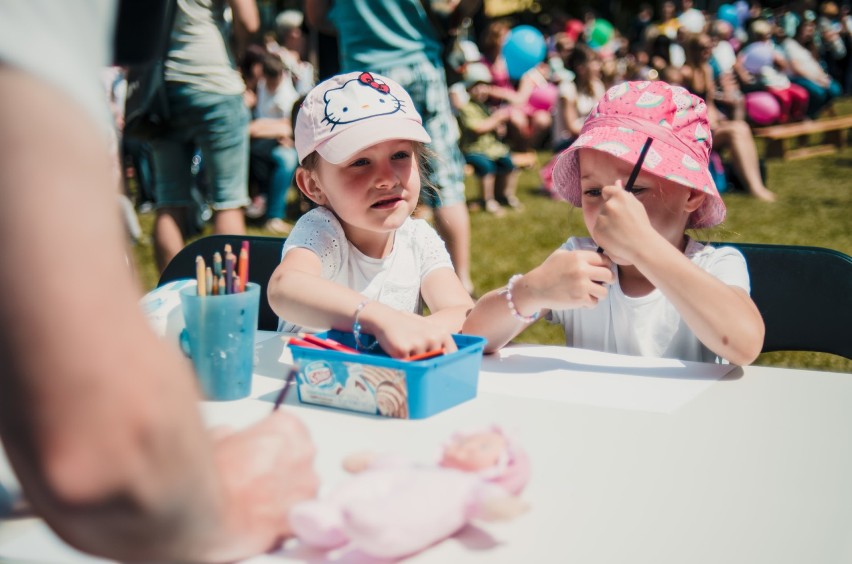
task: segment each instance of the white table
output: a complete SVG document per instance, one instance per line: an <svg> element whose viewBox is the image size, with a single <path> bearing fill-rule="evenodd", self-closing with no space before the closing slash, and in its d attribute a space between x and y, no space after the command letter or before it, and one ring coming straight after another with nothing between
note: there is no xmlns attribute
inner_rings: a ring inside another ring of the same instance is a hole
<svg viewBox="0 0 852 564"><path fill-rule="evenodd" d="M339 466L342 455L367 448L396 452L424 462L432 460L441 442L457 429L498 423L521 439L530 456L534 473L523 495L532 510L510 523L476 525L410 559L414 562L729 563L850 563L852 554L852 375L761 367L736 368L600 354L561 347L513 346L483 361L478 398L420 421L393 420L297 404L296 393L289 395L286 405L306 421L318 446L317 470L326 485L346 477ZM286 373L290 354L274 333L260 333L252 400L203 404L202 411L210 424L247 425L269 412ZM0 559L58 562L95 561L67 548L36 518L0 524ZM257 558L251 562L323 561L320 554L299 549L290 542L278 553ZM336 561L351 562L344 551Z"/></svg>

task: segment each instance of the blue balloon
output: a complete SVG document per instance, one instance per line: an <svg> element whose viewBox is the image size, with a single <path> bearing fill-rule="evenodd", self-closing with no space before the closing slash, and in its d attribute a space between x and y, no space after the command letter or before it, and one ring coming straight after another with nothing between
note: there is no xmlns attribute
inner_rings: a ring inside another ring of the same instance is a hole
<svg viewBox="0 0 852 564"><path fill-rule="evenodd" d="M728 4L723 4L719 6L717 13L717 18L730 23L735 28L740 27L740 21L737 9L734 5Z"/></svg>
<svg viewBox="0 0 852 564"><path fill-rule="evenodd" d="M522 25L512 29L505 40L502 53L506 63L509 76L512 80L517 80L526 72L545 59L546 51L546 44L543 35L532 26Z"/></svg>
<svg viewBox="0 0 852 564"><path fill-rule="evenodd" d="M740 25L743 25L749 16L749 3L745 0L738 0L733 4L737 12L738 20Z"/></svg>

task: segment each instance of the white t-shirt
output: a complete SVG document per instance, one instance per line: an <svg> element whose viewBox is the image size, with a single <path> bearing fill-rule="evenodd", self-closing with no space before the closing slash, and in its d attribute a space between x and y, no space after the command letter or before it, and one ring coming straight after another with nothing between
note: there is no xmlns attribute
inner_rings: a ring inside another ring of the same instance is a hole
<svg viewBox="0 0 852 564"><path fill-rule="evenodd" d="M271 92L267 87L265 79L261 78L258 82L257 93L257 103L255 109L255 118L287 119L291 119L293 106L299 98L298 94L289 75L285 73L276 90Z"/></svg>
<svg viewBox="0 0 852 564"><path fill-rule="evenodd" d="M688 361L711 362L725 362L700 342L670 301L657 289L642 297L629 297L623 293L617 279L608 289L608 296L592 309L583 308L552 311L548 320L563 325L566 337L566 346L648 357L674 358ZM684 254L700 268L727 284L750 291L749 273L743 255L733 247L714 247L702 244L690 239ZM565 250L596 250L597 246L591 238L579 238L571 237L560 247Z"/></svg>
<svg viewBox="0 0 852 564"><path fill-rule="evenodd" d="M566 126L563 119L565 104L575 104L577 111L576 129L580 129L598 102L607 92L602 82L594 82L591 95L584 92L580 92L573 80L563 80L559 85L556 112L557 116L553 123L553 143L555 144L566 139L570 139L572 135Z"/></svg>
<svg viewBox="0 0 852 564"><path fill-rule="evenodd" d="M712 55L716 61L720 70L723 74L732 70L734 65L736 62L736 52L727 40L720 40L717 45L713 48Z"/></svg>
<svg viewBox="0 0 852 564"><path fill-rule="evenodd" d="M363 254L347 240L341 225L335 215L325 208L320 207L310 211L299 219L287 239L282 252L282 259L292 248L305 248L311 250L320 258L322 265L322 277L357 291L369 299L377 301L401 311L421 313L420 289L423 279L436 268L453 268L450 258L444 243L433 228L424 220L408 219L395 233L393 249L387 257L380 259L369 257ZM281 319L279 325L279 331L298 332L304 329Z"/></svg>
<svg viewBox="0 0 852 564"><path fill-rule="evenodd" d="M824 75L824 71L820 64L813 56L811 52L794 39L786 38L782 45L787 58L791 63L795 63L803 72L802 77L811 80ZM791 64L788 74L795 76Z"/></svg>

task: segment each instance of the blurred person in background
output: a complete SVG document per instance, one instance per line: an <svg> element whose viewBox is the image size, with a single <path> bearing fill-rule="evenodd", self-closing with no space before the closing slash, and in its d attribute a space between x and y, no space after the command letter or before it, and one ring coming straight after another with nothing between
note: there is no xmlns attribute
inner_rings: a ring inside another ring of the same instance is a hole
<svg viewBox="0 0 852 564"><path fill-rule="evenodd" d="M244 208L248 203L249 112L244 103L245 84L231 62L231 57L223 33L225 8L231 9L236 43L241 45L259 28L259 13L253 0L179 0L165 64L165 77L170 115L167 133L151 141L156 199L156 215L153 235L157 264L161 271L184 246L188 225L187 209L192 205L191 190L193 180L190 166L196 147L200 150L208 183L207 197L213 210L213 231L217 234L245 234Z"/></svg>
<svg viewBox="0 0 852 564"><path fill-rule="evenodd" d="M842 93L841 87L824 69L820 63L816 46L814 40L816 29L815 23L810 20L804 20L798 26L794 37L785 39L782 46L789 64L788 71L791 81L805 88L809 96L807 115L810 119L816 119L825 108L830 107L831 102Z"/></svg>
<svg viewBox="0 0 852 564"><path fill-rule="evenodd" d="M713 82L713 72L709 62L712 50L712 41L705 32L691 37L687 45L687 62L681 69L683 84L689 91L705 101L708 119L713 137L713 150L720 153L726 150L730 151L734 171L744 183L747 190L751 195L765 201L774 202L777 196L765 186L761 174L758 153L749 125L745 121L725 118L718 110L714 102L715 88Z"/></svg>

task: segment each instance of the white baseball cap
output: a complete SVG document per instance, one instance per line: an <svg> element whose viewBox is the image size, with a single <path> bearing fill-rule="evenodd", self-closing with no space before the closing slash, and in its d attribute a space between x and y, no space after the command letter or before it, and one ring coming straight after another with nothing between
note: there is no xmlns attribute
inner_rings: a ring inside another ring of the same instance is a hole
<svg viewBox="0 0 852 564"><path fill-rule="evenodd" d="M295 143L300 163L315 150L331 164L338 164L364 148L392 139L405 139L427 143L431 140L409 94L396 82L380 75L367 72L353 72L335 76L324 81L311 90L298 111L295 129Z"/></svg>

